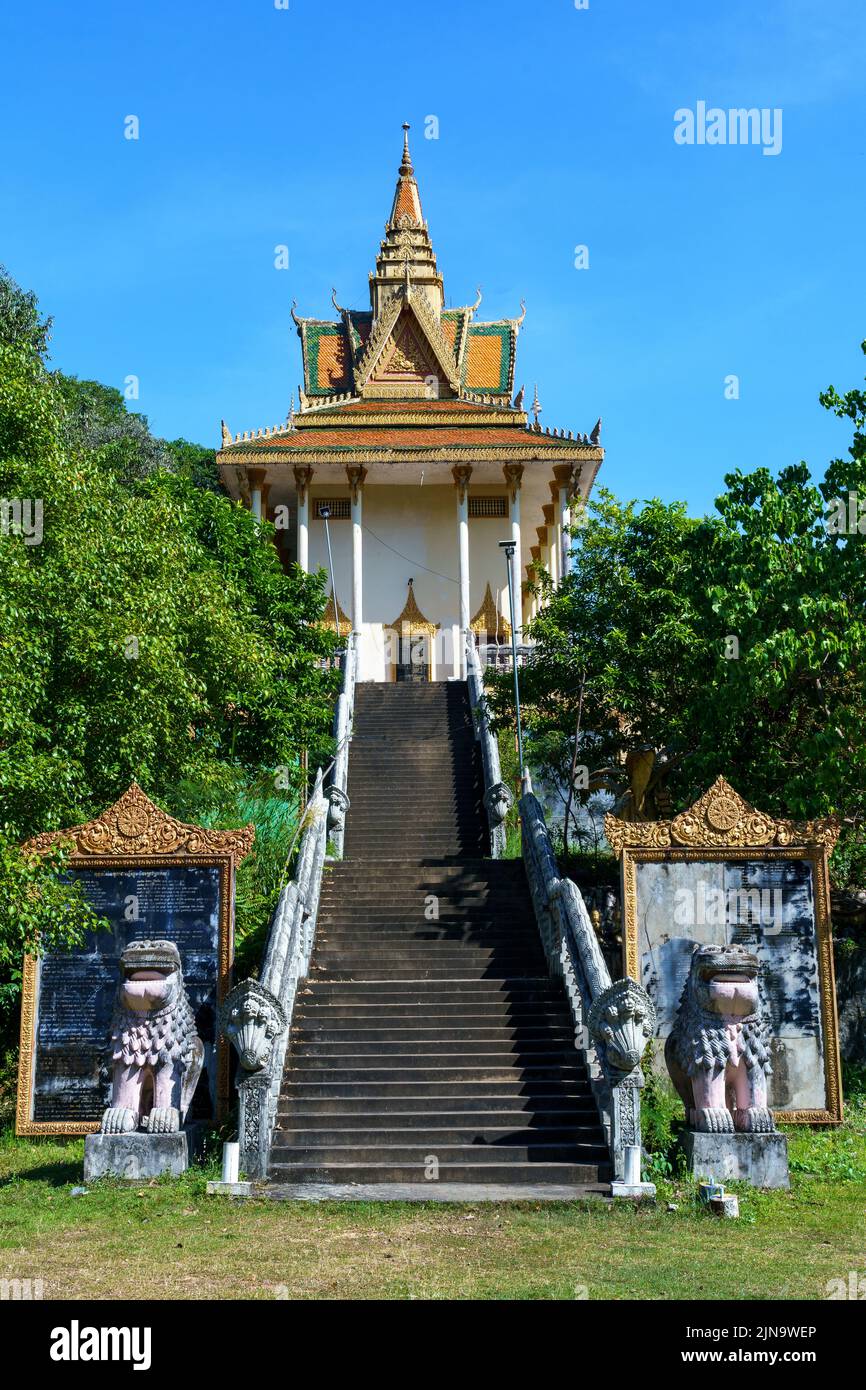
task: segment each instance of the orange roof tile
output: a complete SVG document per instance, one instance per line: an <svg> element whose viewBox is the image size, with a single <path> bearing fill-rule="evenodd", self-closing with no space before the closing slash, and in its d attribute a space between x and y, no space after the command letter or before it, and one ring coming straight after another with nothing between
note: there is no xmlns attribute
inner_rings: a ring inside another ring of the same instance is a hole
<svg viewBox="0 0 866 1390"><path fill-rule="evenodd" d="M466 370L466 383L471 389L488 390L500 390L502 381L503 351L504 346L500 336L472 334L467 345Z"/></svg>

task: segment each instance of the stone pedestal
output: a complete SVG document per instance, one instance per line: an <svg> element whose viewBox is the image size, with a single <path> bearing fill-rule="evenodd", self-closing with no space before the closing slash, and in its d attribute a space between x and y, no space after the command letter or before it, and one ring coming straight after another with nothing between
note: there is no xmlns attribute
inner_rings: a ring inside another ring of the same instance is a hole
<svg viewBox="0 0 866 1390"><path fill-rule="evenodd" d="M719 1182L742 1181L758 1188L786 1188L790 1187L787 1151L787 1137L780 1133L739 1133L713 1134L687 1130L679 1138L680 1149L685 1155L688 1170L697 1178L711 1178Z"/></svg>
<svg viewBox="0 0 866 1390"><path fill-rule="evenodd" d="M84 1178L86 1182L105 1177L113 1177L136 1181L148 1180L166 1173L180 1177L201 1148L202 1135L200 1126L195 1125L173 1134L151 1134L140 1132L125 1135L97 1134L88 1135L85 1141Z"/></svg>

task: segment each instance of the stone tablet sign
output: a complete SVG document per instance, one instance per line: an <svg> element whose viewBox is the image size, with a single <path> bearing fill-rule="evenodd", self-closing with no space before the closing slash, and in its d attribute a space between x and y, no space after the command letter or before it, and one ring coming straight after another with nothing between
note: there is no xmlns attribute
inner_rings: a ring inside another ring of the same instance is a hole
<svg viewBox="0 0 866 1390"><path fill-rule="evenodd" d="M85 1134L97 1131L111 1091L110 1025L119 976L119 958L130 941L150 939L171 940L180 952L185 985L205 1051L204 1068L189 1110L189 1119L223 1119L229 1099L228 1047L218 1036L217 1009L229 988L233 953L233 901L235 865L250 851L254 830L212 831L186 825L162 813L135 784L116 804L96 820L73 830L40 835L28 846L40 850L63 838L74 843L68 873L79 882L93 909L111 928L89 932L80 946L25 958L16 1130L20 1134Z"/></svg>
<svg viewBox="0 0 866 1390"><path fill-rule="evenodd" d="M607 816L604 830L622 865L624 971L646 988L655 1004L657 1016L654 1066L665 1076L664 1043L672 1029L689 973L695 944L744 946L758 957L760 994L772 1037L768 1101L777 1118L790 1122L833 1123L842 1120L839 1050L830 920L827 859L839 832L834 819L800 823L771 818L748 805L722 777L693 807L670 821L630 822Z"/></svg>

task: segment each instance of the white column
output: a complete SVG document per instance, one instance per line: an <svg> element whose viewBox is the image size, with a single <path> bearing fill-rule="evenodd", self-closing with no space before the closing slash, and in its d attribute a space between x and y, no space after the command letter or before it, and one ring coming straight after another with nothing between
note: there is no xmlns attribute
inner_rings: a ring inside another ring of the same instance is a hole
<svg viewBox="0 0 866 1390"><path fill-rule="evenodd" d="M535 551L538 547L531 547L531 562L528 572L528 580L534 587L537 582ZM538 596L537 592L533 592L530 597L529 604L529 614L530 620L534 620L538 613Z"/></svg>
<svg viewBox="0 0 866 1390"><path fill-rule="evenodd" d="M521 481L524 469L520 464L510 464L504 466L503 470L509 490L510 504L511 538L515 546L515 552L511 563L515 613L515 638L519 643L522 635L523 617L523 565L521 545L521 526L520 495Z"/></svg>
<svg viewBox="0 0 866 1390"><path fill-rule="evenodd" d="M535 529L538 542L538 550L537 571L547 570L548 566L547 537L547 531L545 527ZM536 617L544 606L544 600L541 595L537 595L535 601Z"/></svg>
<svg viewBox="0 0 866 1390"><path fill-rule="evenodd" d="M571 566L570 556L571 538L568 528L570 527L570 512L569 491L567 487L559 486L558 495L561 573L564 578L569 574Z"/></svg>
<svg viewBox="0 0 866 1390"><path fill-rule="evenodd" d="M570 500L573 492L574 472L572 465L559 465L553 469L557 487L556 504L560 546L559 550L560 572L561 577L565 577L570 573L571 567L570 553L572 544L572 538L569 533L571 522L571 511Z"/></svg>
<svg viewBox="0 0 866 1390"><path fill-rule="evenodd" d="M299 466L295 468L294 473L296 483L298 503L297 526L297 561L299 566L305 573L309 573L309 496L313 470L308 467L304 468Z"/></svg>
<svg viewBox="0 0 866 1390"><path fill-rule="evenodd" d="M468 491L472 470L469 465L456 465L452 471L457 492L459 606L460 637L458 654L456 652L455 671L466 679L466 664L465 643L471 620L470 611L469 535L468 514Z"/></svg>
<svg viewBox="0 0 866 1390"><path fill-rule="evenodd" d="M553 586L556 587L559 579L559 570L557 562L559 549L558 526L554 506L550 504L543 508L547 536L546 547L546 564Z"/></svg>
<svg viewBox="0 0 866 1390"><path fill-rule="evenodd" d="M352 529L352 630L360 634L363 621L363 576L362 555L363 551L362 504L363 485L367 470L361 467L346 467L352 496L351 515Z"/></svg>
<svg viewBox="0 0 866 1390"><path fill-rule="evenodd" d="M552 515L553 522L551 530L551 571L554 578L554 583L558 584L563 574L562 564L563 550L563 536L559 503L559 491L556 483L551 481L550 486Z"/></svg>
<svg viewBox="0 0 866 1390"><path fill-rule="evenodd" d="M247 473L250 490L250 509L255 519L260 522L262 518L262 489L265 473L263 468L249 468Z"/></svg>

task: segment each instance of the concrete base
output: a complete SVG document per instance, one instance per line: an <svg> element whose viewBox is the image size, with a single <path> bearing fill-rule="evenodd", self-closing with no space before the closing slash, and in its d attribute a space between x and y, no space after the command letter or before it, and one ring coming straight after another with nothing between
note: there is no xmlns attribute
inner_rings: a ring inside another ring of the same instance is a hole
<svg viewBox="0 0 866 1390"><path fill-rule="evenodd" d="M208 1182L206 1190L208 1195L222 1195L232 1197L248 1197L252 1195L252 1183L248 1181L227 1182L217 1180Z"/></svg>
<svg viewBox="0 0 866 1390"><path fill-rule="evenodd" d="M653 1200L656 1196L656 1185L647 1182L631 1183L613 1181L611 1188L611 1195L616 1199L645 1200Z"/></svg>
<svg viewBox="0 0 866 1390"><path fill-rule="evenodd" d="M679 1138L680 1149L684 1153L688 1170L698 1178L711 1178L717 1182L742 1181L759 1188L790 1188L787 1152L787 1137L780 1133L755 1133L713 1134L687 1130Z"/></svg>
<svg viewBox="0 0 866 1390"><path fill-rule="evenodd" d="M149 1134L142 1132L124 1135L94 1134L88 1135L85 1141L84 1174L85 1181L94 1181L104 1177L112 1177L135 1181L149 1180L167 1173L178 1177L187 1170L190 1161L198 1152L201 1146L201 1127L195 1125L173 1134Z"/></svg>

